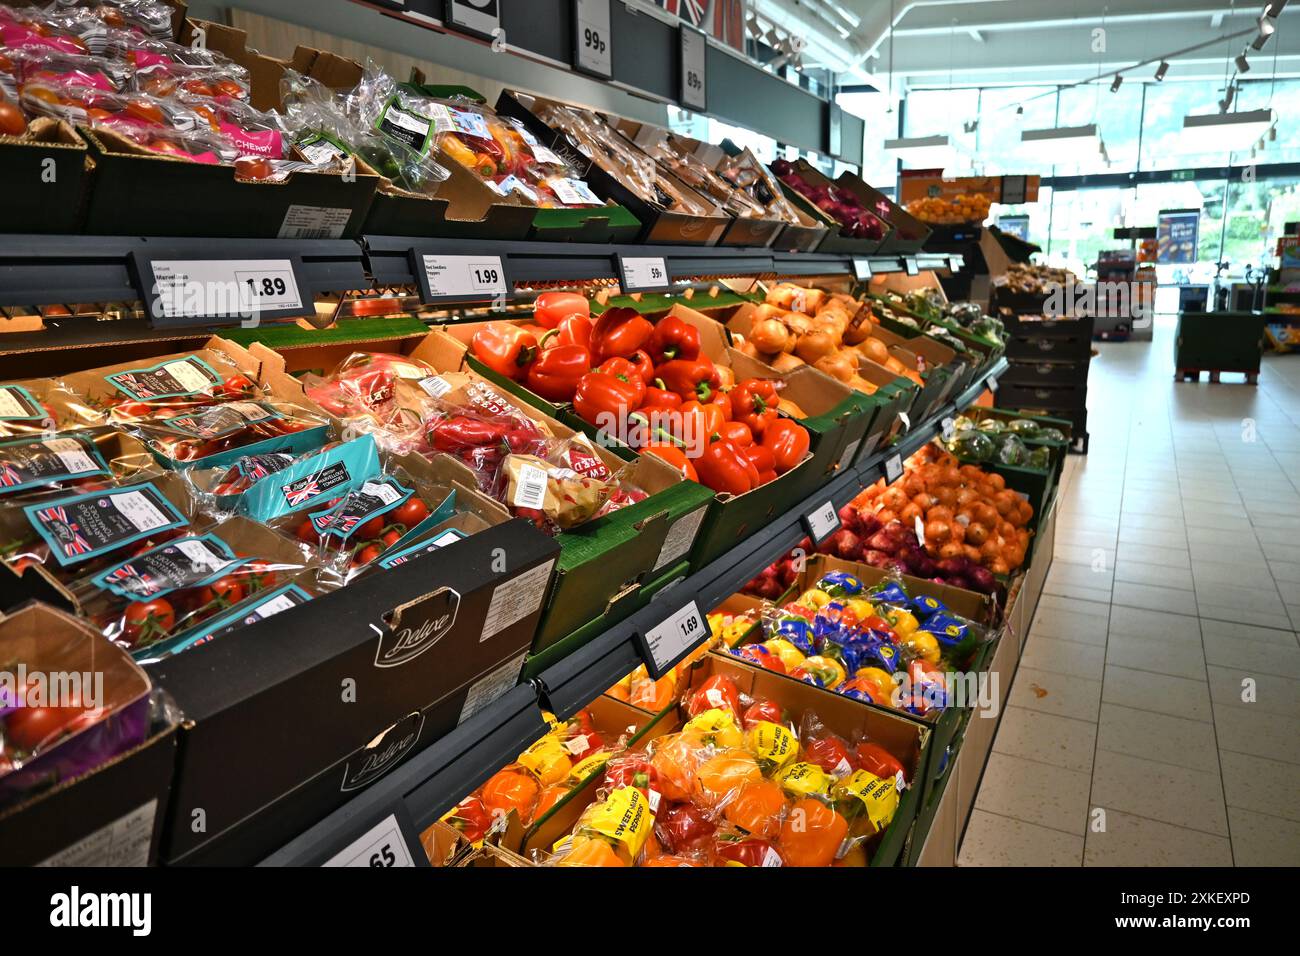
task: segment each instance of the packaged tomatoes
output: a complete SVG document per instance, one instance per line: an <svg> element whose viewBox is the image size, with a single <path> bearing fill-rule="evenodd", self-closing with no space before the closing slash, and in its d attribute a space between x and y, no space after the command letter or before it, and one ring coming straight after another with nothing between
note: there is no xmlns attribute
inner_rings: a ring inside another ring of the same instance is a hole
<svg viewBox="0 0 1300 956"><path fill-rule="evenodd" d="M306 397L331 416L342 421L351 435L372 434L383 448L403 453L422 447L425 409L430 394L420 385L437 374L427 363L398 353L358 352L350 355L324 377L306 376L303 383Z"/></svg>
<svg viewBox="0 0 1300 956"><path fill-rule="evenodd" d="M329 423L322 416L306 408L271 398L191 407L174 413L138 419L125 427L139 437L161 464L170 468L223 466L245 456L279 453L297 454L320 447L328 439Z"/></svg>
<svg viewBox="0 0 1300 956"><path fill-rule="evenodd" d="M11 506L53 496L90 491L117 483L131 481L136 475L156 467L153 458L143 444L125 433L108 427L0 439L0 505Z"/></svg>
<svg viewBox="0 0 1300 956"><path fill-rule="evenodd" d="M255 522L236 517L200 533L195 530L152 547L138 546L133 553L70 585L68 589L81 613L110 640L143 662L164 658L215 639L234 630L311 600L322 584L315 578L310 550Z"/></svg>

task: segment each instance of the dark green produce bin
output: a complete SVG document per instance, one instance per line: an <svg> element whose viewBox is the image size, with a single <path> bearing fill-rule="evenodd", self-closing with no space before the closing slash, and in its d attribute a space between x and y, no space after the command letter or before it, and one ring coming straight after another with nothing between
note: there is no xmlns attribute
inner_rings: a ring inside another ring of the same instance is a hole
<svg viewBox="0 0 1300 956"><path fill-rule="evenodd" d="M1261 313L1245 312L1216 312L1208 313L1182 312L1179 317L1175 345L1175 364L1176 378L1187 372L1211 371L1218 372L1225 371L1243 373L1253 378L1260 370L1267 317Z"/></svg>

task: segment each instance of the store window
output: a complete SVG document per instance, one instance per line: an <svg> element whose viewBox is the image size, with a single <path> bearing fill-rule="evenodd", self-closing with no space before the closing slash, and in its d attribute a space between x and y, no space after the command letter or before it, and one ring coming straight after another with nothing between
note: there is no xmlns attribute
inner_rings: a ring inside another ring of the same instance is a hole
<svg viewBox="0 0 1300 956"><path fill-rule="evenodd" d="M883 141L897 136L898 112L889 108L890 99L887 94L879 92L840 93L836 99L837 104L847 112L862 119L865 129L863 149L864 165L862 171L862 178L878 188L892 188L896 185L897 173L897 162L883 151Z"/></svg>
<svg viewBox="0 0 1300 956"><path fill-rule="evenodd" d="M1057 127L1077 127L1095 123L1106 150L1104 157L1100 152L1077 151L1060 156L1054 167L1057 174L1081 175L1131 171L1137 168L1145 86L1155 85L1130 82L1122 85L1119 91L1111 93L1109 88L1097 83L1064 89L1060 93Z"/></svg>
<svg viewBox="0 0 1300 956"><path fill-rule="evenodd" d="M1021 134L1026 129L1050 128L1056 125L1056 90L1052 87L1005 87L982 90L978 130L975 139L975 171L985 175L1043 173L1041 163L1023 157L1020 153Z"/></svg>

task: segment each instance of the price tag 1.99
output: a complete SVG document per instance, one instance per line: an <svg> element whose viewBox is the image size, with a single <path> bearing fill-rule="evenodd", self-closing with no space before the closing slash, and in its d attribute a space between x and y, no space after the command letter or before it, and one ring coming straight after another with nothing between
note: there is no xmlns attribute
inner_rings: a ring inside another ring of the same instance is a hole
<svg viewBox="0 0 1300 956"><path fill-rule="evenodd" d="M417 865L396 814L390 814L324 863L323 867L412 868Z"/></svg>
<svg viewBox="0 0 1300 956"><path fill-rule="evenodd" d="M451 300L464 301L504 298L510 292L502 257L487 255L470 256L433 254L416 254L413 249L414 271L422 302L428 304Z"/></svg>
<svg viewBox="0 0 1300 956"><path fill-rule="evenodd" d="M612 54L610 20L610 0L575 0L574 5L575 15L574 66L582 72L606 79L612 78Z"/></svg>
<svg viewBox="0 0 1300 956"><path fill-rule="evenodd" d="M695 601L691 600L656 626L639 635L642 655L651 676L655 679L660 678L692 650L711 637L711 631L705 615L701 613Z"/></svg>
<svg viewBox="0 0 1300 956"><path fill-rule="evenodd" d="M147 310L155 328L221 324L257 324L263 321L314 314L314 303L305 305L298 280L297 261L291 257L268 259L149 259L133 254Z"/></svg>
<svg viewBox="0 0 1300 956"><path fill-rule="evenodd" d="M620 283L624 293L668 291L671 287L671 282L665 257L628 257L619 255L618 261L621 279Z"/></svg>
<svg viewBox="0 0 1300 956"><path fill-rule="evenodd" d="M886 483L892 483L902 476L903 470L901 455L895 454L886 460L884 464Z"/></svg>
<svg viewBox="0 0 1300 956"><path fill-rule="evenodd" d="M810 514L804 516L804 522L809 535L815 544L819 544L828 537L839 529L840 525L839 515L833 503L829 501Z"/></svg>

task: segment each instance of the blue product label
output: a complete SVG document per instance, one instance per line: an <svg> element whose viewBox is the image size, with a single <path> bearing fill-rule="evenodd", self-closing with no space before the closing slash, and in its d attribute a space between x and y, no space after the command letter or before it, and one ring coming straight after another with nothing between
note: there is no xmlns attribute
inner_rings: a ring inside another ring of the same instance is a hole
<svg viewBox="0 0 1300 956"><path fill-rule="evenodd" d="M905 607L909 602L909 597L903 588L897 582L890 582L885 584L870 595L870 599L874 602L900 605Z"/></svg>
<svg viewBox="0 0 1300 956"><path fill-rule="evenodd" d="M847 572L835 571L824 574L816 586L831 593L839 591L848 596L856 595L862 591L864 586L860 578Z"/></svg>
<svg viewBox="0 0 1300 956"><path fill-rule="evenodd" d="M312 596L296 584L287 584L273 590L250 597L225 614L211 619L174 637L166 643L145 648L132 655L137 660L154 660L172 655L208 642L310 601Z"/></svg>
<svg viewBox="0 0 1300 956"><path fill-rule="evenodd" d="M910 606L913 612L920 620L924 620L937 612L947 611L946 606L936 598L925 595L919 595L911 600Z"/></svg>
<svg viewBox="0 0 1300 956"><path fill-rule="evenodd" d="M165 543L92 578L92 583L100 589L131 600L145 600L168 594L179 589L205 585L247 563L251 559L237 557L229 546L212 533L201 536L189 536Z"/></svg>
<svg viewBox="0 0 1300 956"><path fill-rule="evenodd" d="M70 434L53 438L37 437L21 439L0 443L0 496L32 487L46 485L66 480L111 475L107 463L90 437L83 434Z"/></svg>
<svg viewBox="0 0 1300 956"><path fill-rule="evenodd" d="M319 453L263 478L241 495L238 512L263 523L310 507L318 507L322 502L342 497L363 481L382 472L373 435L364 436Z"/></svg>
<svg viewBox="0 0 1300 956"><path fill-rule="evenodd" d="M923 629L932 634L941 644L950 645L957 644L966 637L969 631L969 624L962 619L945 611L933 614L925 624Z"/></svg>
<svg viewBox="0 0 1300 956"><path fill-rule="evenodd" d="M334 507L309 515L317 534L347 540L363 523L396 509L414 494L413 490L406 488L388 475L365 481L352 490Z"/></svg>
<svg viewBox="0 0 1300 956"><path fill-rule="evenodd" d="M222 376L206 362L194 354L180 358L168 360L149 367L112 373L104 377L106 381L128 397L140 401L152 401L168 398L208 394L223 381Z"/></svg>
<svg viewBox="0 0 1300 956"><path fill-rule="evenodd" d="M437 551L467 537L465 533L455 529L448 529L432 539L403 549L399 549L391 555L381 558L378 562L379 568L388 569L402 565L420 555Z"/></svg>
<svg viewBox="0 0 1300 956"><path fill-rule="evenodd" d="M161 532L187 526L188 522L174 505L151 482L138 485L73 496L48 503L28 505L23 510L30 524L49 546L53 556L60 566L71 566Z"/></svg>
<svg viewBox="0 0 1300 956"><path fill-rule="evenodd" d="M39 421L45 418L45 409L27 389L18 385L0 385L0 421Z"/></svg>

